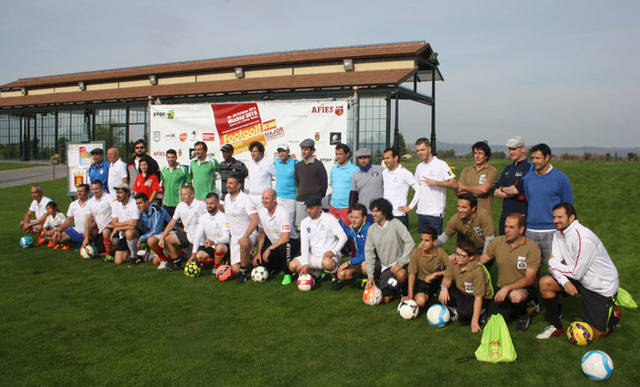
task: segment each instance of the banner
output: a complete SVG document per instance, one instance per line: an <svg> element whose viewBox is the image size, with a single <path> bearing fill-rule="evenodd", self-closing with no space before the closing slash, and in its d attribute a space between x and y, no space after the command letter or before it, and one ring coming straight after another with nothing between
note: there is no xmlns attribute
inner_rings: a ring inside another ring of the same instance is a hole
<svg viewBox="0 0 640 387"><path fill-rule="evenodd" d="M248 147L251 142L257 141L265 145L265 157L269 160L275 160L277 156L276 148L280 144L287 144L294 158L301 159L299 143L306 138L315 139L316 157L324 163L328 173L334 162L335 144L346 141L348 99L330 100L264 101L243 103L209 104L150 105L150 128L151 132L150 153L162 167L166 165L165 151L169 149L177 150L179 164L187 165L194 156L194 142L203 140L208 146L208 155L222 162L221 146L228 143L234 146L234 157L246 163L251 159Z"/></svg>
<svg viewBox="0 0 640 387"><path fill-rule="evenodd" d="M67 143L67 170L68 176L67 191L69 196L74 195L77 190L77 187L81 184L89 184L88 170L92 162L91 151L96 148L105 150L105 144L102 140L97 142L79 143Z"/></svg>

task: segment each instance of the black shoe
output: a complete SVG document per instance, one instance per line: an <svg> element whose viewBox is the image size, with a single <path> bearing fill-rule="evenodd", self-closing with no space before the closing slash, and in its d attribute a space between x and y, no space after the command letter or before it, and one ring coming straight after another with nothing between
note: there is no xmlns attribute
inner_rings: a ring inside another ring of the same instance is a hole
<svg viewBox="0 0 640 387"><path fill-rule="evenodd" d="M240 274L237 279L238 284L243 284L247 282L248 281L248 277L247 273L240 273Z"/></svg>
<svg viewBox="0 0 640 387"><path fill-rule="evenodd" d="M137 263L138 262L134 259L130 259L129 261L128 259L128 267L136 267Z"/></svg>
<svg viewBox="0 0 640 387"><path fill-rule="evenodd" d="M339 291L343 286L343 284L341 280L334 280L336 281L332 281L332 283L331 290L335 291Z"/></svg>
<svg viewBox="0 0 640 387"><path fill-rule="evenodd" d="M165 270L168 272L175 271L184 270L182 263L180 259L177 259L172 261L172 265Z"/></svg>
<svg viewBox="0 0 640 387"><path fill-rule="evenodd" d="M517 331L521 331L522 332L527 331L530 325L531 318L531 314L526 313L519 317L518 320Z"/></svg>

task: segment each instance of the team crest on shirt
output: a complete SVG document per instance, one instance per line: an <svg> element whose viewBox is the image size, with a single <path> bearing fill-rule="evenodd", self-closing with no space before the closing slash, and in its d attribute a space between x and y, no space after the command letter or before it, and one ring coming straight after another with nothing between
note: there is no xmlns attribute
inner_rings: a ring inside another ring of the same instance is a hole
<svg viewBox="0 0 640 387"><path fill-rule="evenodd" d="M307 227L306 230L309 235L311 232L311 228L309 227Z"/></svg>
<svg viewBox="0 0 640 387"><path fill-rule="evenodd" d="M436 266L435 270L437 271L441 271L445 268L444 267L442 263L438 263Z"/></svg>
<svg viewBox="0 0 640 387"><path fill-rule="evenodd" d="M486 183L486 174L481 174L478 181L478 184L482 184Z"/></svg>
<svg viewBox="0 0 640 387"><path fill-rule="evenodd" d="M473 283L469 282L464 282L464 284L465 292L469 293L473 293Z"/></svg>
<svg viewBox="0 0 640 387"><path fill-rule="evenodd" d="M474 226L476 227L473 227L474 232L479 236L483 236L483 232L482 227L478 226Z"/></svg>
<svg viewBox="0 0 640 387"><path fill-rule="evenodd" d="M380 174L378 172L372 172L372 176L376 177Z"/></svg>
<svg viewBox="0 0 640 387"><path fill-rule="evenodd" d="M518 256L517 259L517 269L522 270L526 269L527 267L527 258L522 256Z"/></svg>

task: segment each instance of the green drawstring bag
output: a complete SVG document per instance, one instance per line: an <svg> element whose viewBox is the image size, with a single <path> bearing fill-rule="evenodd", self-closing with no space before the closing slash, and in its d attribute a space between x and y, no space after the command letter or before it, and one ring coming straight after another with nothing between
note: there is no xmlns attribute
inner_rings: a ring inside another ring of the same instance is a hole
<svg viewBox="0 0 640 387"><path fill-rule="evenodd" d="M619 307L623 307L627 309L636 309L638 306L628 291L620 287L619 286L617 295L615 299L615 304Z"/></svg>
<svg viewBox="0 0 640 387"><path fill-rule="evenodd" d="M483 329L483 333L480 345L475 352L476 360L495 363L500 362L511 362L517 359L517 355L508 328L504 319L501 314L493 314Z"/></svg>

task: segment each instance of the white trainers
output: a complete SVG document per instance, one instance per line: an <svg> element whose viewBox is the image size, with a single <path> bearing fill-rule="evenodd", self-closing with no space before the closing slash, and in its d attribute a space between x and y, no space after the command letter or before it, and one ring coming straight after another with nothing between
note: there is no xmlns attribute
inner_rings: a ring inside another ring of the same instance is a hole
<svg viewBox="0 0 640 387"><path fill-rule="evenodd" d="M167 268L168 264L169 263L165 260L162 260L158 266L157 265L157 270L163 270Z"/></svg>
<svg viewBox="0 0 640 387"><path fill-rule="evenodd" d="M564 329L559 329L552 325L549 325L544 329L542 333L536 335L536 338L541 340L545 340L555 336L562 336L564 332Z"/></svg>

